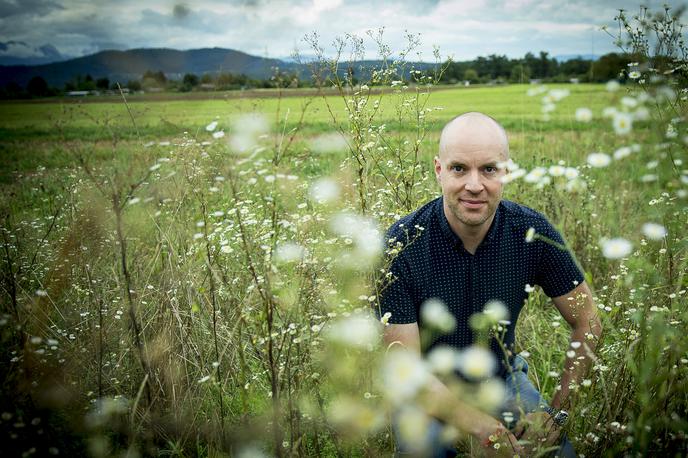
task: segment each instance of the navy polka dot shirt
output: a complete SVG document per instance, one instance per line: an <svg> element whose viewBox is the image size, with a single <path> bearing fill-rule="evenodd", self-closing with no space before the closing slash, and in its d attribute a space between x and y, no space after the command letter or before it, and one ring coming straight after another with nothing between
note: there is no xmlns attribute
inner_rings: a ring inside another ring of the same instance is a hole
<svg viewBox="0 0 688 458"><path fill-rule="evenodd" d="M509 311L510 316L503 342L509 350L513 350L515 325L520 312L527 298L526 285L539 285L549 297L561 296L573 290L584 278L571 254L536 237L533 242L526 242L526 233L531 226L538 235L563 245L563 238L541 214L524 206L503 199L499 204L490 228L484 239L473 254L464 249L462 241L451 229L443 210L443 199L439 197L396 222L386 233L391 248L399 241L404 247L392 260L388 277L380 291L380 315L391 312L389 323L400 324L417 322L422 330L421 305L428 299L440 299L456 318L457 326L453 332L439 336L433 340L424 352L440 344L449 345L459 349L472 344L475 339L468 320L472 314L483 311L485 304L493 300L500 300ZM500 364L499 375L506 376L505 355L494 337L490 342L490 347Z"/></svg>

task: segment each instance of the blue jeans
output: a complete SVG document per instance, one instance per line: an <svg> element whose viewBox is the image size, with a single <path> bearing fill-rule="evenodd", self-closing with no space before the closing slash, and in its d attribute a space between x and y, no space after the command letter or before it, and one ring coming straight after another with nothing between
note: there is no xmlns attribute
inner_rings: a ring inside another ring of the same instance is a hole
<svg viewBox="0 0 688 458"><path fill-rule="evenodd" d="M528 413L542 410L541 406L548 404L527 377L528 365L525 359L517 354L512 364L513 371L507 375L505 380L506 390L506 398L499 411L499 418L507 427L514 428L522 413ZM420 455L436 458L455 457L458 453L452 444L444 442L440 439L444 424L440 421L432 418L428 426L425 443L429 446L420 453L416 444L405 444L398 433L399 428L394 416L392 424L396 445L396 456L415 456ZM564 433L555 457L575 458L576 454L572 445ZM510 412L513 419L501 417L504 412Z"/></svg>

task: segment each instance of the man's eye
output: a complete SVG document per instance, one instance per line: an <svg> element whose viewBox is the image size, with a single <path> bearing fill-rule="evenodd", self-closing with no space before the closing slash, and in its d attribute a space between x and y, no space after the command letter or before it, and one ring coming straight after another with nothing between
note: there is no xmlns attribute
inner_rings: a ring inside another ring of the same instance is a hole
<svg viewBox="0 0 688 458"><path fill-rule="evenodd" d="M459 172L463 171L463 167L461 166L455 165L450 167L452 171Z"/></svg>
<svg viewBox="0 0 688 458"><path fill-rule="evenodd" d="M498 169L496 167L488 166L489 167L485 167L485 169L484 169L486 173L491 174L496 173Z"/></svg>

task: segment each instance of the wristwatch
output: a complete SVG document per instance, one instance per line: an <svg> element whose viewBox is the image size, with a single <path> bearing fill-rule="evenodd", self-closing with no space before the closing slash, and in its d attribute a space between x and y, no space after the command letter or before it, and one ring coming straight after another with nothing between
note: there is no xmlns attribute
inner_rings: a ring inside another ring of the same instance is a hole
<svg viewBox="0 0 688 458"><path fill-rule="evenodd" d="M557 410L549 406L544 406L543 410L551 416L554 423L561 427L561 426L565 425L568 420L569 416L568 412L564 410Z"/></svg>

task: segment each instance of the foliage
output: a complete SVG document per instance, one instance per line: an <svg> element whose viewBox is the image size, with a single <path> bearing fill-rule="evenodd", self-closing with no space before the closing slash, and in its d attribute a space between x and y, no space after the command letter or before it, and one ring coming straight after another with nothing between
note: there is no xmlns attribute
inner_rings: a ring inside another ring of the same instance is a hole
<svg viewBox="0 0 688 458"><path fill-rule="evenodd" d="M201 455L377 456L392 453L393 443L384 413L395 400L377 372L384 353L378 338L382 325L367 313L376 300L372 279L380 268L380 234L389 224L437 194L431 167L440 127L457 113L476 109L494 115L509 132L514 167L505 196L543 212L564 234L593 288L605 331L588 378L573 388L572 419L567 431L578 452L590 456L686 454L688 344L685 340L688 291L685 224L688 184L682 47L645 47L648 30L667 30L674 16L640 16L637 23L621 15L621 35L632 29L632 66L623 68L629 84L484 87L470 90L435 86L453 68L437 56L436 72L414 69L409 62L419 43L415 35L395 54L375 31L366 38L379 50L381 66L370 72L361 70L365 39L351 35L335 43L336 57L312 63L315 89L309 96L287 97L293 77L275 74L271 99L139 102L134 95L120 104L2 104L2 193L2 295L0 317L3 451L109 456L118 453ZM555 392L569 346L567 329L540 291L531 292L518 328L518 348L529 354L530 376L547 398ZM551 72L541 54L515 73ZM624 237L631 250L611 257L607 241ZM510 67L493 74L515 79ZM323 46L312 35L309 41L317 51ZM422 412L411 417L423 424ZM659 55L641 50L663 49Z"/></svg>

